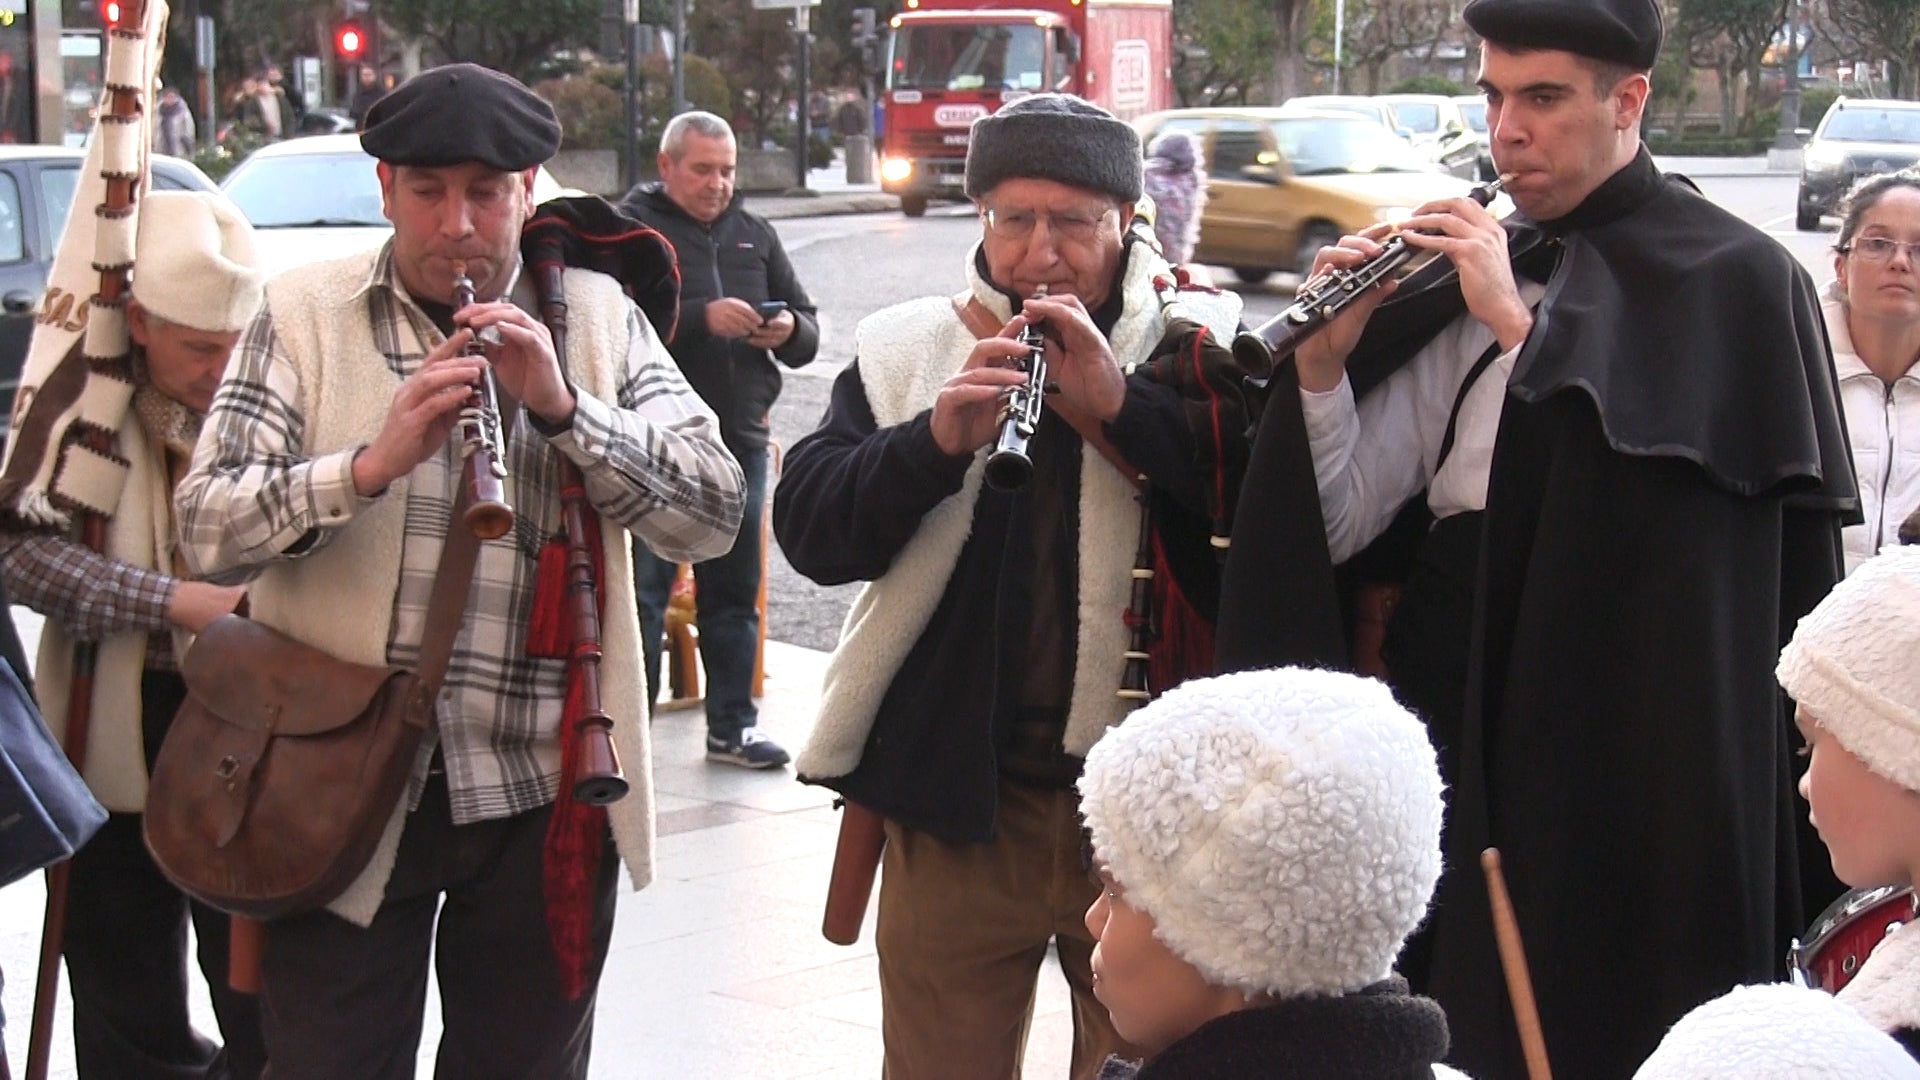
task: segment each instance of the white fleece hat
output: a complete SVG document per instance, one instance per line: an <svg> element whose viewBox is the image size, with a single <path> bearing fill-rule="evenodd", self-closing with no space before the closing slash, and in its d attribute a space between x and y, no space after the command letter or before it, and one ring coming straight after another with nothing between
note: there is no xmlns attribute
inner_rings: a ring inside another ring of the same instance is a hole
<svg viewBox="0 0 1920 1080"><path fill-rule="evenodd" d="M1811 712L1821 726L1876 773L1914 791L1920 791L1920 546L1890 547L1864 563L1802 619L1780 657L1776 675L1788 695Z"/></svg>
<svg viewBox="0 0 1920 1080"><path fill-rule="evenodd" d="M1387 977L1405 939L1423 918L1441 869L1442 782L1424 726L1377 681L1339 672L1290 668L1230 674L1183 684L1134 714L1091 748L1079 786L1095 852L1126 891L1126 902L1154 917L1160 941L1214 984L1285 997L1353 992Z"/></svg>
<svg viewBox="0 0 1920 1080"><path fill-rule="evenodd" d="M264 278L257 265L251 225L225 195L211 192L157 191L146 194L141 201L131 289L133 298L149 312L169 322L209 332L234 332L244 329L260 305Z"/></svg>
<svg viewBox="0 0 1920 1080"><path fill-rule="evenodd" d="M1888 1035L1876 1029L1852 1009L1822 991L1783 984L1739 987L1698 1007L1679 1020L1640 1069L1633 1080L1920 1080L1920 1065Z"/></svg>

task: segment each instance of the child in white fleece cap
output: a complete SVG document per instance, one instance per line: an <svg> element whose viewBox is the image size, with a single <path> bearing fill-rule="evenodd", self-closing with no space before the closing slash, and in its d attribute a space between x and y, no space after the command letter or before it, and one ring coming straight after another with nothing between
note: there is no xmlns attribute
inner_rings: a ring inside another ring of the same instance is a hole
<svg viewBox="0 0 1920 1080"><path fill-rule="evenodd" d="M1353 1077L1422 1076L1447 1053L1446 1017L1433 1001L1411 995L1391 970L1403 942L1424 916L1441 868L1442 783L1425 729L1379 682L1329 670L1272 669L1187 682L1141 710L1093 746L1078 787L1104 892L1086 914L1097 941L1092 960L1094 988L1122 1037L1150 1052L1143 1064L1110 1060L1102 1078Z"/></svg>
<svg viewBox="0 0 1920 1080"><path fill-rule="evenodd" d="M1796 721L1808 743L1809 766L1799 785L1838 877L1850 886L1913 885L1920 880L1920 547L1891 547L1864 563L1800 621L1778 664L1777 678L1797 706ZM1883 939L1833 1000L1816 991L1777 986L1740 988L1700 1007L1678 1022L1638 1075L1639 1080L1711 1080L1717 1078L1920 1076L1920 929L1910 923ZM1889 1052L1903 1060L1888 1065Z"/></svg>

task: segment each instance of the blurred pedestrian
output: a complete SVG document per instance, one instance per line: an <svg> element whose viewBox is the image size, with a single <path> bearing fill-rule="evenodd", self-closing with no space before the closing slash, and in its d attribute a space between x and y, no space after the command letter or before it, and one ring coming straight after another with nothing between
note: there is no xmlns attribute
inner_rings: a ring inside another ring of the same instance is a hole
<svg viewBox="0 0 1920 1080"><path fill-rule="evenodd" d="M1148 148L1144 176L1145 191L1155 203L1154 232L1168 263L1181 264L1192 261L1201 229L1201 219L1207 196L1205 170L1199 159L1198 145L1191 135L1183 131L1167 131L1155 138Z"/></svg>
<svg viewBox="0 0 1920 1080"><path fill-rule="evenodd" d="M191 109L175 88L167 86L162 92L154 125L154 151L179 157L189 157L194 153L196 144L196 129Z"/></svg>

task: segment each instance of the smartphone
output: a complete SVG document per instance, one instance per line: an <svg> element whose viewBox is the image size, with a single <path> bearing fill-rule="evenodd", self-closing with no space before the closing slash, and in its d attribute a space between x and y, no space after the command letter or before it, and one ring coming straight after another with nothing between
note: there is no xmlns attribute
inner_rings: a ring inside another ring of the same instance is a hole
<svg viewBox="0 0 1920 1080"><path fill-rule="evenodd" d="M788 310L788 302L776 300L769 300L756 303L756 310L763 322L769 321L780 314Z"/></svg>

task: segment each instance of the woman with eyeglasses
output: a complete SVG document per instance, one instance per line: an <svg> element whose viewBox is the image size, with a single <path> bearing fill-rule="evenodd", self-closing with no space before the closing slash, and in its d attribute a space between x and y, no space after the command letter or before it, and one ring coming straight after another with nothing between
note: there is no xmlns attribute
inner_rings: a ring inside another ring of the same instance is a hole
<svg viewBox="0 0 1920 1080"><path fill-rule="evenodd" d="M1842 536L1848 573L1885 545L1897 543L1900 523L1920 505L1920 337L1920 170L1909 169L1860 181L1846 198L1835 256L1835 279L1828 287L1823 305L1861 495L1864 523L1846 527Z"/></svg>

